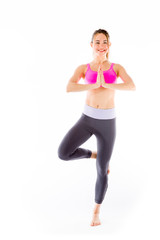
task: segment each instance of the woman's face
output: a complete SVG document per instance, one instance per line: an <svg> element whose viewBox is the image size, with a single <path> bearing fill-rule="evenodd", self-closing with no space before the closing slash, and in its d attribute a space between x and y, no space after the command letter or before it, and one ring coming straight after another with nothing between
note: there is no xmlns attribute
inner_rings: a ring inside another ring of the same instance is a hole
<svg viewBox="0 0 160 240"><path fill-rule="evenodd" d="M109 44L106 37L103 33L99 33L95 35L93 41L93 43L90 43L92 48L93 48L93 52L97 55L101 56L106 55L106 54L108 51L110 44L110 42Z"/></svg>

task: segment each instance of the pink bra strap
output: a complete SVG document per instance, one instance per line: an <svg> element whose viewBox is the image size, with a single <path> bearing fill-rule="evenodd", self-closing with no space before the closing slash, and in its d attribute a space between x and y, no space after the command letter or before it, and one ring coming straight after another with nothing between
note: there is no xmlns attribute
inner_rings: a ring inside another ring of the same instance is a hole
<svg viewBox="0 0 160 240"><path fill-rule="evenodd" d="M87 69L86 74L88 71L90 67L88 62L87 67Z"/></svg>

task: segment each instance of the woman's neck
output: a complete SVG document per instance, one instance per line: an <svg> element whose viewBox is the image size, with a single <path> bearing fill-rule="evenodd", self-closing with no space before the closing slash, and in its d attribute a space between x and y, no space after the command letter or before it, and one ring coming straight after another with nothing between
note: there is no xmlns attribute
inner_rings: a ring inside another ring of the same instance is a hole
<svg viewBox="0 0 160 240"><path fill-rule="evenodd" d="M95 57L93 61L94 63L98 64L102 64L102 63L107 61L108 63L108 59L105 57Z"/></svg>

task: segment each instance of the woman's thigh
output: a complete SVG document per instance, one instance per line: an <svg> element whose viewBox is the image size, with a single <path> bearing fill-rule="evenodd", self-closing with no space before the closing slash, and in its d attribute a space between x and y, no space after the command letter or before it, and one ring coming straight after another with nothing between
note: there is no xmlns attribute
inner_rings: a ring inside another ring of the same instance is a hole
<svg viewBox="0 0 160 240"><path fill-rule="evenodd" d="M116 123L115 119L111 119L109 120L103 121L103 123L98 127L96 132L95 134L97 141L97 160L96 162L98 171L106 172L107 169L108 171L109 161L110 161L113 150L116 137Z"/></svg>
<svg viewBox="0 0 160 240"><path fill-rule="evenodd" d="M62 140L59 146L58 151L59 155L62 155L67 156L71 154L73 152L81 145L92 136L93 133L90 131L89 130L82 118L80 116L80 118L73 126L65 135Z"/></svg>

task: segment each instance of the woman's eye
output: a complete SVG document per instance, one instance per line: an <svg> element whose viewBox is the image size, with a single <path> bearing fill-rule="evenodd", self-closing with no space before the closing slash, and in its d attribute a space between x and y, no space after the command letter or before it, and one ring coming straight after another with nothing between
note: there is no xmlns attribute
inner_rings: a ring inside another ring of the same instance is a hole
<svg viewBox="0 0 160 240"><path fill-rule="evenodd" d="M107 42L104 42L104 44L107 44ZM95 44L100 44L98 42Z"/></svg>

